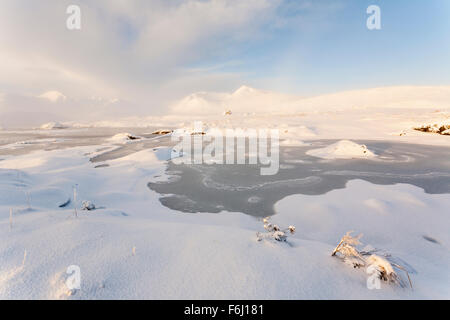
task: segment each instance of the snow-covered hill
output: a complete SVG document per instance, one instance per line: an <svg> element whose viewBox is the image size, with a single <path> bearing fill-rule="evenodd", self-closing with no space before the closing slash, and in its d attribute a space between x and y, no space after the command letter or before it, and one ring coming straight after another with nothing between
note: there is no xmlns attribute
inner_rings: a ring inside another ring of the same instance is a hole
<svg viewBox="0 0 450 320"><path fill-rule="evenodd" d="M338 110L395 108L410 109L426 109L441 110L450 108L450 86L399 86L347 91L310 97L302 97L255 89L247 86L243 86L231 93L219 93L201 92L192 94L182 99L171 106L171 113L197 115L201 116L221 114L226 109L230 109L234 112L243 113L271 113L275 114L286 113L293 113L309 111L334 111Z"/></svg>
<svg viewBox="0 0 450 320"><path fill-rule="evenodd" d="M208 115L215 115L223 113L224 110L230 109L238 113L252 113L275 112L284 111L279 108L283 109L287 112L289 104L295 101L298 97L267 91L255 89L247 86L242 86L238 89L231 93L203 92L195 93L191 94L172 105L170 109L170 113L180 114L199 115L203 116Z"/></svg>

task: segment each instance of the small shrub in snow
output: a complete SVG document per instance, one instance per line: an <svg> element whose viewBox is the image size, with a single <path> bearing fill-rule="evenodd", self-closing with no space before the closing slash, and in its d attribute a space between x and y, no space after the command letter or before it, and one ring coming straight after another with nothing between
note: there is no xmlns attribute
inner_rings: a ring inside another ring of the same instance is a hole
<svg viewBox="0 0 450 320"><path fill-rule="evenodd" d="M202 131L195 131L191 133L191 136L202 135L206 135L206 132Z"/></svg>
<svg viewBox="0 0 450 320"><path fill-rule="evenodd" d="M351 265L355 268L366 267L367 272L371 274L375 271L378 278L387 282L396 284L402 287L406 286L401 278L395 271L394 267L404 271L408 278L409 283L412 289L412 284L407 270L403 267L397 264L389 262L388 260L372 253L377 249L365 251L360 251L355 247L360 244L361 244L360 239L363 235L361 234L355 237L351 236L351 231L345 234L341 239L339 243L332 253L332 256L338 256L342 258L345 263ZM390 255L386 255L385 257L390 257Z"/></svg>
<svg viewBox="0 0 450 320"><path fill-rule="evenodd" d="M90 201L83 201L82 204L82 210L89 210L87 211L95 210L96 208L94 204Z"/></svg>
<svg viewBox="0 0 450 320"><path fill-rule="evenodd" d="M437 123L430 125L431 124L425 125L423 125L418 127L414 127L414 131L415 130L423 132L428 132L435 133L443 135L450 135L450 124L438 124Z"/></svg>
<svg viewBox="0 0 450 320"><path fill-rule="evenodd" d="M269 221L269 217L263 219L264 227L264 229L268 232L264 233L257 232L257 240L260 241L264 239L270 240L274 240L282 242L286 241L289 234L291 234L295 233L295 228L294 226L290 226L287 228L282 230L278 225L270 223Z"/></svg>

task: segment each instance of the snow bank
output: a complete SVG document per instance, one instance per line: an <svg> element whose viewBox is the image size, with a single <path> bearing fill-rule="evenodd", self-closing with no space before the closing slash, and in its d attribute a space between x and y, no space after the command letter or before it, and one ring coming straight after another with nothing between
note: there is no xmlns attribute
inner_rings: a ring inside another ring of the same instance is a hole
<svg viewBox="0 0 450 320"><path fill-rule="evenodd" d="M280 146L309 146L310 144L298 139L285 139L280 142Z"/></svg>
<svg viewBox="0 0 450 320"><path fill-rule="evenodd" d="M21 158L17 159L15 158L11 158L0 161L0 168L5 169L23 169L37 167L43 165L46 161L45 157L27 157L25 158Z"/></svg>
<svg viewBox="0 0 450 320"><path fill-rule="evenodd" d="M66 140L67 139L55 139L51 138L45 139L46 138L42 139L37 139L21 141L16 142L1 146L0 145L0 150L9 149L19 149L24 148L31 145L42 145L54 143L62 142Z"/></svg>
<svg viewBox="0 0 450 320"><path fill-rule="evenodd" d="M405 295L421 295L429 299L433 297L450 298L450 279L447 274L450 266L450 253L447 248L450 244L449 223L447 209L450 204L450 196L446 194L433 195L427 194L421 189L411 185L404 184L390 185L376 185L360 180L353 180L348 182L345 189L335 190L323 195L312 196L304 195L294 195L286 197L275 205L277 223L282 224L294 224L296 228L296 235L315 241L336 245L341 237L350 229L365 235L361 241L368 248L374 248L390 253L393 259L400 265L408 268L415 291L410 290L400 291ZM385 211L381 212L376 208L369 208L365 205L368 199L374 199L385 202ZM382 290L372 290L389 295L394 292L382 287ZM362 278L361 286L365 284L366 278Z"/></svg>
<svg viewBox="0 0 450 320"><path fill-rule="evenodd" d="M365 145L361 145L348 140L342 140L335 143L324 148L309 150L305 153L312 156L324 159L342 159L365 158L372 158L376 155L368 149Z"/></svg>
<svg viewBox="0 0 450 320"><path fill-rule="evenodd" d="M141 137L136 136L129 133L119 133L108 139L108 141L116 143L125 143L141 139Z"/></svg>

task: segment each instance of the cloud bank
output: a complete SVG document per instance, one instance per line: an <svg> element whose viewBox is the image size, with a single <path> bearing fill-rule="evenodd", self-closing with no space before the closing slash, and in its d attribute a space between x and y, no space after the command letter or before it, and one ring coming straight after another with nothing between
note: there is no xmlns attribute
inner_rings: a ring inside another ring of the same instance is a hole
<svg viewBox="0 0 450 320"><path fill-rule="evenodd" d="M242 81L238 73L220 72L191 67L196 63L229 54L235 44L256 41L264 36L261 27L270 21L274 23L280 1L259 0L237 1L138 1L132 0L66 1L39 1L8 0L0 2L0 91L3 97L0 101L1 126L27 124L54 118L61 120L120 116L126 114L164 114L170 102L193 91L236 88ZM66 27L66 7L72 4L80 5L81 11L81 30L70 31Z"/></svg>

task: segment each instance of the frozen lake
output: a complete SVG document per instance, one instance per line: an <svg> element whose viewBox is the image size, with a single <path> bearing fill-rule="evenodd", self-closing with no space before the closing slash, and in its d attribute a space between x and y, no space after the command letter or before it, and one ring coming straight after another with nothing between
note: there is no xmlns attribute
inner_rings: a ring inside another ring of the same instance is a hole
<svg viewBox="0 0 450 320"><path fill-rule="evenodd" d="M167 171L173 178L167 182L149 183L148 187L162 195L160 200L162 204L172 209L185 212L219 212L224 211L241 212L254 216L262 217L275 214L274 203L291 194L321 195L335 189L342 189L350 179L362 179L375 184L392 184L403 183L415 185L432 194L450 193L450 148L421 145L372 141L356 141L365 144L379 156L373 160L360 159L344 160L325 160L306 155L307 150L326 146L336 141L314 141L310 146L298 147L280 147L280 171L274 176L261 176L258 165L178 165L169 161Z"/></svg>

